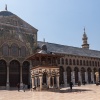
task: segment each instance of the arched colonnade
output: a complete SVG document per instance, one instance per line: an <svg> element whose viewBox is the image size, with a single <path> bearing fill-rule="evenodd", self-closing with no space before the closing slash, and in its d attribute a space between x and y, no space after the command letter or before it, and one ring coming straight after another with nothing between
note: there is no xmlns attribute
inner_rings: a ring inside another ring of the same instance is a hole
<svg viewBox="0 0 100 100"><path fill-rule="evenodd" d="M22 64L17 60L13 60L8 63L4 60L2 60L4 59L0 60L0 87L2 87L2 86L7 88L12 87L16 87L17 84L20 83L20 86L24 84L23 83L27 85L29 84L29 67L30 65L28 61L24 61Z"/></svg>
<svg viewBox="0 0 100 100"><path fill-rule="evenodd" d="M96 77L95 72L99 72L99 81L100 79L100 67L97 71L97 68L95 68L91 69L90 67L86 68L82 67L80 68L76 67L72 68L69 66L65 68L62 66L60 66L60 85L63 84L64 84L66 87L68 83L69 84L71 80L73 83L73 84L77 84L79 80L82 84L83 82L90 83L95 83L96 81Z"/></svg>

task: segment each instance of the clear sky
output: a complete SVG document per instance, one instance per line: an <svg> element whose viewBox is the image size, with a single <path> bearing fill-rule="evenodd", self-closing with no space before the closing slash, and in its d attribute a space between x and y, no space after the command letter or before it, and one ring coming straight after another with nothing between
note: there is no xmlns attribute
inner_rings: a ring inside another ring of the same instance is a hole
<svg viewBox="0 0 100 100"><path fill-rule="evenodd" d="M60 44L77 47L81 47L82 43L82 39L84 26L85 26L87 35L88 37L88 42L90 45L90 49L99 50L100 50L100 9L100 0L0 0L0 10L4 10L5 6L6 3L8 7L8 10L17 15L24 20L30 24L34 27L38 29L38 39L39 41L43 41L43 38L45 38L45 41L48 42Z"/></svg>

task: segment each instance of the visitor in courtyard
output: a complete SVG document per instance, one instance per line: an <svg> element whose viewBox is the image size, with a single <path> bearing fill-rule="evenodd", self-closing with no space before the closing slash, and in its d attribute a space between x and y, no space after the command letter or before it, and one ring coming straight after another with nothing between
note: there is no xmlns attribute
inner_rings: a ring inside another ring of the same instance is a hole
<svg viewBox="0 0 100 100"><path fill-rule="evenodd" d="M24 83L23 85L23 90L25 93L25 89L26 85Z"/></svg>
<svg viewBox="0 0 100 100"><path fill-rule="evenodd" d="M81 86L81 82L79 80L78 82L78 86Z"/></svg>
<svg viewBox="0 0 100 100"><path fill-rule="evenodd" d="M72 84L72 80L69 85L71 90L72 90L73 82Z"/></svg>
<svg viewBox="0 0 100 100"><path fill-rule="evenodd" d="M20 89L20 84L18 82L17 86L19 92Z"/></svg>

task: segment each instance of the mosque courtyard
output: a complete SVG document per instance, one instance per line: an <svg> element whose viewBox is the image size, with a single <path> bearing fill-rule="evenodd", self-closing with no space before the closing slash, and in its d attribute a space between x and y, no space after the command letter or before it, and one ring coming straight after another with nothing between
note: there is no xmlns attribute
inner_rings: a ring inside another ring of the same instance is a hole
<svg viewBox="0 0 100 100"><path fill-rule="evenodd" d="M19 93L17 90L8 90L10 91L6 90L0 90L0 100L100 100L100 86L97 86L94 84L91 85L85 85L85 86L83 85L79 87L80 86L76 86L72 88L74 89L71 91L70 91L69 87L65 88L61 88L59 91L55 89L56 90L48 91L41 91L43 92L38 91L34 91L26 90L25 92L21 90Z"/></svg>

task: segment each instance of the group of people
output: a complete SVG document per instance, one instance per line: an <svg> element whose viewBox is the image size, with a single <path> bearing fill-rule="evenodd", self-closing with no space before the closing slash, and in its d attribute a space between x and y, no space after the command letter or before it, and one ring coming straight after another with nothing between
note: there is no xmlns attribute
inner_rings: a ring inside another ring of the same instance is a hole
<svg viewBox="0 0 100 100"><path fill-rule="evenodd" d="M26 85L24 83L22 88L25 93L25 91ZM20 90L20 84L18 82L17 86L19 92Z"/></svg>

